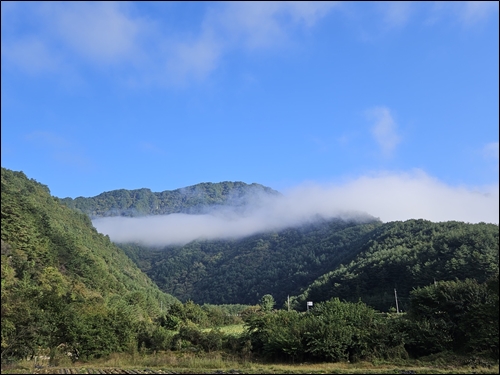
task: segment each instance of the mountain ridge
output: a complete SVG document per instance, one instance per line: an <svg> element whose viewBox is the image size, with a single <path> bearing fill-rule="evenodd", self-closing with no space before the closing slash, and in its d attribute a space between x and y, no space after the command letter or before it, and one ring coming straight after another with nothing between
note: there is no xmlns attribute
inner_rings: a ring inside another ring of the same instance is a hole
<svg viewBox="0 0 500 375"><path fill-rule="evenodd" d="M255 200L257 201L264 196L281 196L279 192L269 187L256 183L249 184L239 181L225 181L217 183L205 182L172 190L167 190L160 192L152 192L150 188L133 189L135 190L120 189L104 192L94 197L60 198L61 202L73 209L77 209L93 218L112 216L126 216L133 217L149 215L163 215L177 213L197 214L205 212L209 207L229 205L235 207L242 206Z"/></svg>
<svg viewBox="0 0 500 375"><path fill-rule="evenodd" d="M336 296L353 302L360 298L380 310L386 310L393 305L393 289L398 286L401 299L407 298L412 286L422 286L432 282L436 277L440 280L464 279L468 277L484 281L484 275L491 276L499 269L493 266L498 259L498 226L493 224L472 224L456 222L433 223L427 220L409 220L384 223L366 214L365 221L355 222L332 218L328 219L317 217L308 223L292 226L277 230L268 230L236 239L194 240L184 245L157 246L155 249L132 242L117 245L163 290L185 301L191 299L197 303L225 304L230 303L255 304L263 294L272 294L280 304L291 295L291 305L298 309L303 308L304 301L311 299L318 301ZM162 212L199 214L218 206L244 205L256 199L251 193L278 196L278 192L259 184L226 181L221 183L203 183L158 194L166 208ZM146 196L131 197L132 193L123 189L98 196L93 200L80 199L80 207L96 213L96 207L100 207L102 215L134 215L118 209L137 207L148 201ZM138 189L152 199L157 199L149 189ZM146 205L141 214L156 214ZM103 212L106 207L118 210ZM99 206L99 199L106 201ZM438 260L426 259L427 255Z"/></svg>

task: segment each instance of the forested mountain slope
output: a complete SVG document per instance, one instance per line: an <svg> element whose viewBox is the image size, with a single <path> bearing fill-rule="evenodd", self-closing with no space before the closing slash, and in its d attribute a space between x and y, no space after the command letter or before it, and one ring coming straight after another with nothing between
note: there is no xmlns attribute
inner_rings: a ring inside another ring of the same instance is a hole
<svg viewBox="0 0 500 375"><path fill-rule="evenodd" d="M219 183L202 183L170 191L154 192L146 188L134 190L127 190L123 189L106 192L90 198L79 197L75 199L69 198L60 199L69 207L78 209L91 217L114 216L127 216L162 215L176 213L187 213L191 214L202 213L209 208L219 205L229 205L234 207L243 206L248 203L253 203L258 201L260 197L280 195L277 191L256 183L248 184L241 182L221 182Z"/></svg>
<svg viewBox="0 0 500 375"><path fill-rule="evenodd" d="M152 321L160 312L160 304L166 306L175 302L175 298L162 292L128 257L106 237L95 230L88 216L68 208L50 195L48 187L26 177L23 173L2 168L1 173L1 310L2 360L6 357L21 357L33 352L38 345L54 348L63 343L70 349L83 355L123 350L134 343L140 326Z"/></svg>
<svg viewBox="0 0 500 375"><path fill-rule="evenodd" d="M405 308L411 290L437 281L472 278L482 282L498 272L499 233L497 224L469 224L458 222L435 223L423 220L410 220L403 222L382 223L375 219L367 223L346 222L339 219L334 219L298 228L290 228L277 232L259 234L239 240L209 241L196 241L181 247L169 247L161 249L150 249L134 244L119 245L162 289L183 300L191 299L198 303L235 303L254 304L265 294L272 294L280 307L290 294L293 308L305 309L306 301L320 302L335 297L349 301L362 301L378 309L385 311L395 306L395 288L400 298L401 308Z"/></svg>
<svg viewBox="0 0 500 375"><path fill-rule="evenodd" d="M164 290L168 291L182 300L192 299L195 303L209 303L216 304L231 303L254 304L265 294L272 294L280 305L289 295L298 294L319 276L335 268L342 262L349 262L356 254L356 250L365 241L364 236L383 223L373 218L369 222L363 223L338 219L324 220L297 228L290 228L276 232L263 233L237 240L195 241L181 247L168 247L161 249L150 249L134 244L122 244L118 245Z"/></svg>
<svg viewBox="0 0 500 375"><path fill-rule="evenodd" d="M498 273L499 251L499 225L482 223L470 224L455 221L436 223L424 220L409 220L404 222L389 222L372 231L358 250L359 255L350 262L344 262L342 266L333 269L310 285L304 293L293 299L293 306L300 309L305 309L306 301L324 301L334 297L354 302L361 298L362 301L380 310L387 310L390 306L395 307L395 288L399 303L399 308L408 309L409 294L413 289L431 284L436 281L472 278L480 282L484 282Z"/></svg>
<svg viewBox="0 0 500 375"><path fill-rule="evenodd" d="M137 244L123 244L119 245L134 262L163 290L185 301L191 299L198 303L226 304L230 303L255 304L265 294L272 294L280 306L290 294L296 308L305 308L305 300L320 301L335 297L352 301L360 299L382 311L394 306L396 288L403 309L412 288L427 285L434 281L473 278L481 282L498 271L498 224L471 224L456 222L434 223L425 220L385 223L367 215L363 222L319 219L312 224L254 235L240 239L195 241L182 246L171 246L153 249ZM121 215L132 216L178 213L205 213L218 206L243 207L264 197L279 195L276 191L258 184L249 185L241 182L223 182L219 183L204 183L176 190L153 193L148 189L111 191L92 198L62 199L64 203L83 212L92 217Z"/></svg>

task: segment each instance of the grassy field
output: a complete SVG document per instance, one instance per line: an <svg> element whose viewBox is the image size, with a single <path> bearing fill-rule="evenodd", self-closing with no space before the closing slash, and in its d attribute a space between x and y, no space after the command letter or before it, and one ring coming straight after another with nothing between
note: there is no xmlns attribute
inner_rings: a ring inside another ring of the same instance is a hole
<svg viewBox="0 0 500 375"><path fill-rule="evenodd" d="M11 374L30 373L34 374L65 373L87 374L102 373L117 373L158 374L171 373L238 374L330 374L334 373L343 374L466 374L499 374L499 364L476 358L466 358L454 356L428 358L424 360L409 360L398 363L367 362L351 363L302 363L298 364L280 363L267 363L258 361L244 360L218 352L204 354L183 352L162 352L149 355L139 355L113 354L107 358L86 362L71 363L67 358L60 360L57 366L50 366L47 360L37 362L25 361L1 369L2 374Z"/></svg>
<svg viewBox="0 0 500 375"><path fill-rule="evenodd" d="M237 335L241 335L244 331L244 325L242 324L236 324L234 325L230 325L226 326L218 327L219 330L226 334ZM203 332L208 332L212 330L214 328L205 328L207 329L202 329Z"/></svg>

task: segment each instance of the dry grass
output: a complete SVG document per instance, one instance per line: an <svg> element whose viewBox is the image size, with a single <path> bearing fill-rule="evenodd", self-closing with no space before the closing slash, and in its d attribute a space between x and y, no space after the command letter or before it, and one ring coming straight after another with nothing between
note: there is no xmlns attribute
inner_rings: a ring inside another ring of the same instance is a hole
<svg viewBox="0 0 500 375"><path fill-rule="evenodd" d="M1 372L7 374L34 373L54 373L63 368L71 368L80 373L86 373L88 369L147 369L169 371L176 373L197 373L236 372L250 374L373 374L401 374L405 373L426 374L499 374L499 363L494 364L483 361L468 361L463 358L450 356L447 362L444 357L434 358L428 358L424 361L406 361L398 363L365 362L351 363L302 363L298 364L268 363L257 361L249 361L220 352L207 353L179 352L166 351L147 355L142 355L138 353L130 354L113 354L106 358L97 359L89 362L77 362L61 361L54 367L49 367L48 360L30 361L21 361L10 367L3 367ZM460 365L465 362L470 363L466 366Z"/></svg>
<svg viewBox="0 0 500 375"><path fill-rule="evenodd" d="M243 324L234 324L236 325L232 325L217 327L217 329L218 329L225 334L234 335L240 335L245 331L244 326ZM212 330L214 328L207 328L202 330L204 332L208 332Z"/></svg>

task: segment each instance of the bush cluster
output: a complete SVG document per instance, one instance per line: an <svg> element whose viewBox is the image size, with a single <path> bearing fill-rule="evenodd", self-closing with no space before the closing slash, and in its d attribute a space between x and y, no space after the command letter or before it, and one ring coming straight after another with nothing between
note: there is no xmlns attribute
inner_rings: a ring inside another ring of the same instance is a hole
<svg viewBox="0 0 500 375"><path fill-rule="evenodd" d="M499 314L498 305L498 275L482 284L472 279L440 282L414 290L411 295L411 307L409 313L380 313L363 303L342 302L337 298L317 304L308 312L303 312L279 310L268 313L259 311L245 317L248 337L251 341L254 352L270 359L286 359L296 361L312 360L333 362L382 359L391 360L411 357L415 358L443 352L453 352L459 354L479 353L495 359L499 358L498 329Z"/></svg>

